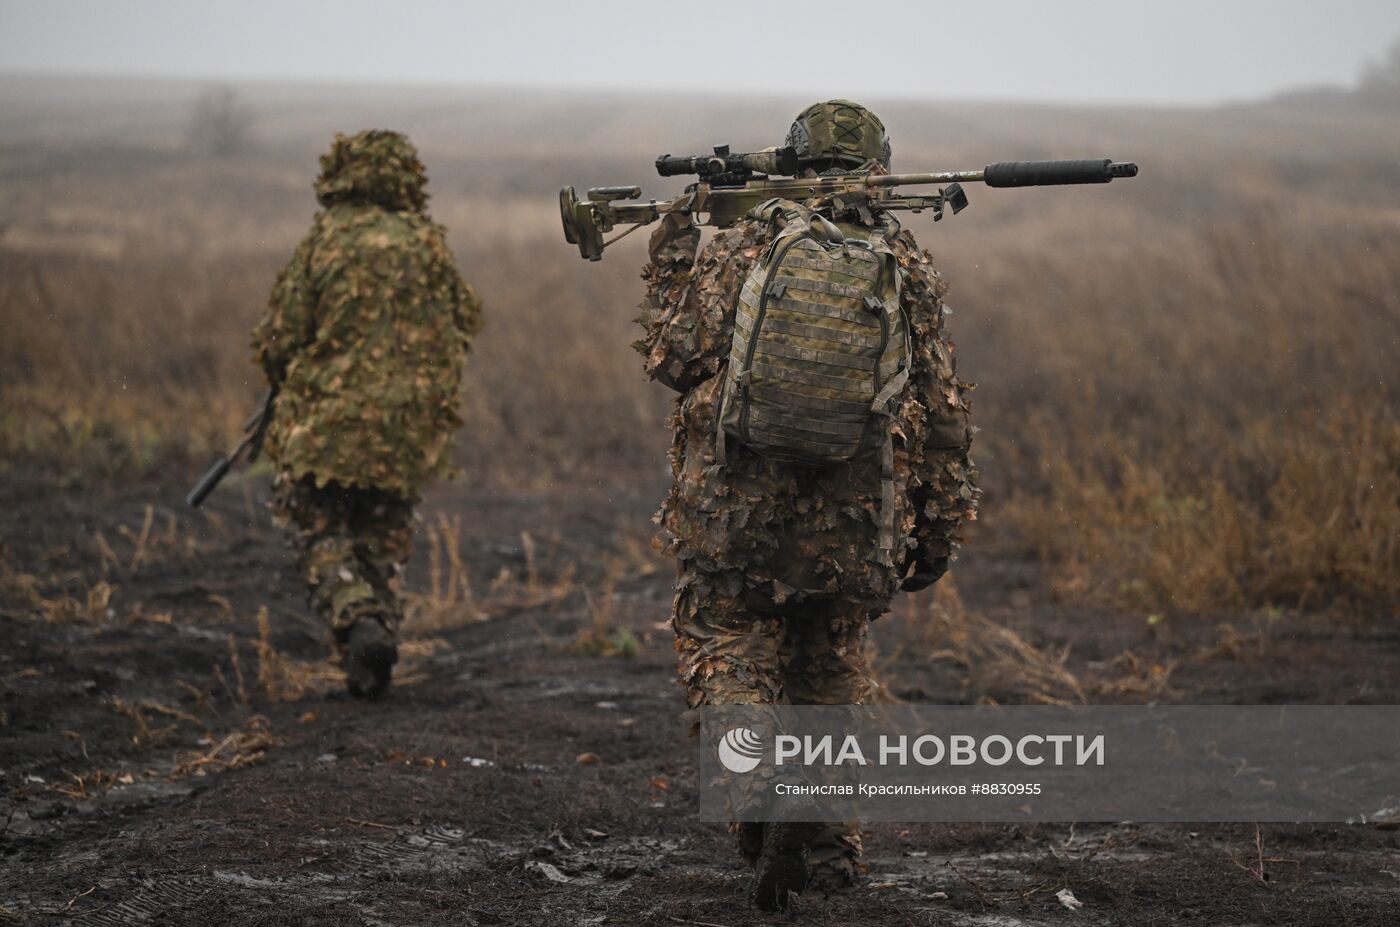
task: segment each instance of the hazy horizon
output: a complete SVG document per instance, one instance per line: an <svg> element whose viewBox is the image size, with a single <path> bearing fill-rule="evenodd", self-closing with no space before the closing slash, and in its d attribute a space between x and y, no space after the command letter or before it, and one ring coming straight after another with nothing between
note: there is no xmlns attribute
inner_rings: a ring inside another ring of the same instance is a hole
<svg viewBox="0 0 1400 927"><path fill-rule="evenodd" d="M630 2L574 6L538 1L482 9L436 0L397 5L392 11L371 3L319 0L291 5L263 0L195 5L159 0L112 4L68 0L0 0L0 72L31 75L364 86L433 86L760 95L842 95L897 99L1039 102L1074 104L1207 105L1257 99L1300 88L1353 85L1366 62L1379 59L1400 35L1400 5L1373 0L1346 0L1324 6L1304 0L1244 0L1222 5L1198 0L1141 8L1081 0L1057 4L1003 3L997 22L953 7L897 0L851 12L847 5L811 1L800 15L749 17L727 12L705 17L655 4Z"/></svg>

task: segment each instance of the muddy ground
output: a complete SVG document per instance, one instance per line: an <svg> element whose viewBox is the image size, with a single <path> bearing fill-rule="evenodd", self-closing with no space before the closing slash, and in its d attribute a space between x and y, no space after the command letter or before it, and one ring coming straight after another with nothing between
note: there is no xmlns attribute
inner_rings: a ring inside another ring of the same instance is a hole
<svg viewBox="0 0 1400 927"><path fill-rule="evenodd" d="M424 516L461 516L461 555L473 580L475 620L442 592L416 625L396 689L373 705L349 700L323 662L327 635L305 616L291 555L261 510L260 479L235 479L211 500L208 516L190 516L180 503L187 471L129 486L54 475L34 465L0 471L0 860L0 922L207 925L738 925L774 922L891 925L1379 925L1400 923L1400 832L1363 826L877 825L867 835L869 879L841 896L805 896L794 915L765 918L744 905L745 876L722 829L696 820L694 767L672 678L667 569L638 543L662 485L588 486L508 493L452 488L431 497ZM1025 700L1049 684L1076 685L1089 699L1122 701L1394 703L1400 695L1400 638L1390 615L1353 623L1304 614L1160 620L1054 603L1042 567L984 531L955 570L965 608L1015 632L1044 655L1068 653L1060 674L1018 676L942 655L911 606L874 630L881 679L892 696L913 701ZM410 579L419 592L432 587L426 544ZM1072 913L1055 896L1067 887L1084 906Z"/></svg>

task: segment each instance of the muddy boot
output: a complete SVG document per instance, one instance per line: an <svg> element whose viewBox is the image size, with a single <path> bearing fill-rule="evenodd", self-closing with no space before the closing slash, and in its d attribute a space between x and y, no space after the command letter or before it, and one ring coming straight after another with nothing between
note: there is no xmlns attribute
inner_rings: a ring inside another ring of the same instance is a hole
<svg viewBox="0 0 1400 927"><path fill-rule="evenodd" d="M389 685L393 667L398 657L397 647L393 636L380 621L372 618L361 618L352 628L347 639L344 652L344 666L348 691L355 697L371 699L381 694Z"/></svg>
<svg viewBox="0 0 1400 927"><path fill-rule="evenodd" d="M807 886L809 875L807 860L810 845L822 832L823 824L814 822L776 822L765 825L762 848L755 865L755 872L749 900L762 911L771 912L787 910L793 895L801 893Z"/></svg>
<svg viewBox="0 0 1400 927"><path fill-rule="evenodd" d="M817 861L809 856L808 864L809 868L808 890L827 894L831 894L847 890L855 886L860 879L862 866L854 860L846 859Z"/></svg>
<svg viewBox="0 0 1400 927"><path fill-rule="evenodd" d="M858 824L852 823L831 823L824 826L822 832L811 846L808 858L809 877L808 890L828 894L848 889L854 886L868 869L861 861L862 841Z"/></svg>

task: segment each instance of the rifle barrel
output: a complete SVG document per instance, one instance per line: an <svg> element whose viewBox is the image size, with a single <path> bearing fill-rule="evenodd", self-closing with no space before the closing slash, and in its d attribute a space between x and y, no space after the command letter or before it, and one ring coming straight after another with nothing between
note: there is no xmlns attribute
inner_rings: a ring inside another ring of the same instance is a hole
<svg viewBox="0 0 1400 927"><path fill-rule="evenodd" d="M876 175L866 178L866 185L873 187L885 187L907 185L920 185L954 183L979 182L984 180L985 170L973 170L969 171L956 171L925 173Z"/></svg>
<svg viewBox="0 0 1400 927"><path fill-rule="evenodd" d="M1099 159L1000 162L987 165L983 170L907 174L877 175L865 178L865 185L873 187L974 182L983 182L992 187L1010 187L1102 183L1107 183L1116 178L1131 178L1138 174L1136 163L1115 161L1105 158Z"/></svg>

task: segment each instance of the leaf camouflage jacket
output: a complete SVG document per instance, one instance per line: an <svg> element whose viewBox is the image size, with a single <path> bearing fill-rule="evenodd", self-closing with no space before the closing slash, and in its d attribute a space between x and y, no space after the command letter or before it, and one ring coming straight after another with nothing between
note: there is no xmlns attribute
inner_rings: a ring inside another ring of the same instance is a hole
<svg viewBox="0 0 1400 927"><path fill-rule="evenodd" d="M312 478L316 484L383 490L415 499L427 480L450 472L450 436L461 423L457 409L466 353L480 324L480 302L460 277L440 227L424 213L423 173L412 147L397 133L370 132L341 139L323 162L316 193L323 208L275 284L268 311L254 333L254 348L271 384L280 388L266 446L270 456L289 479Z"/></svg>

